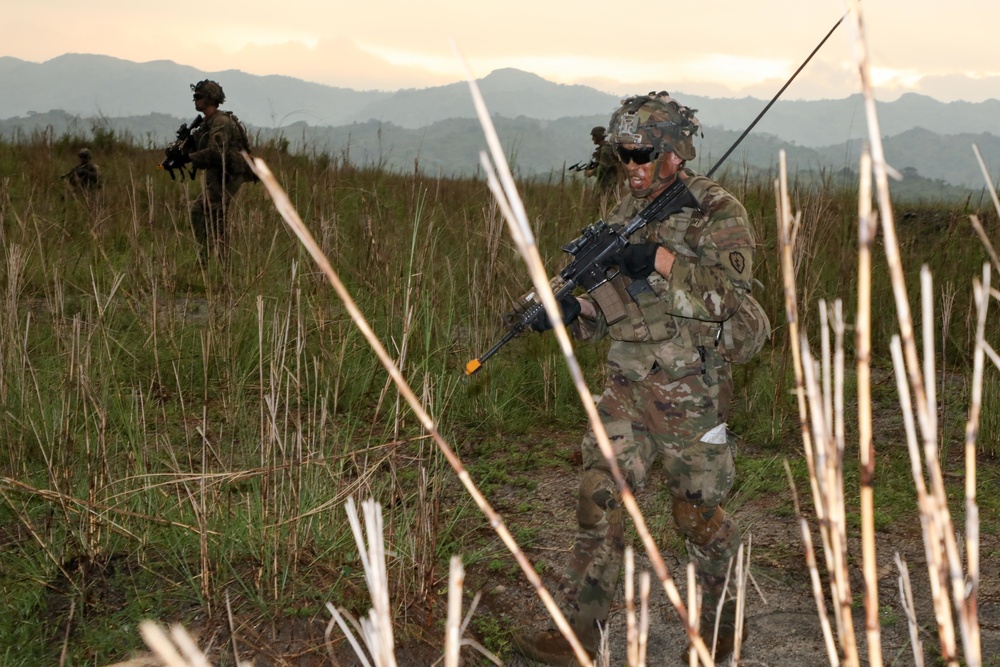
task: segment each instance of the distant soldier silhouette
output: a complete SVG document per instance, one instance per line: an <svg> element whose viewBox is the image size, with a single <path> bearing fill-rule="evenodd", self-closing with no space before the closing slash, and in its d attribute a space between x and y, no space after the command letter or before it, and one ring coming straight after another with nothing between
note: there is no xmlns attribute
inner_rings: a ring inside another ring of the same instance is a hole
<svg viewBox="0 0 1000 667"><path fill-rule="evenodd" d="M87 148L82 148L78 153L79 163L62 176L68 183L74 189L81 192L92 191L101 188L101 175L99 167L92 160L91 151Z"/></svg>
<svg viewBox="0 0 1000 667"><path fill-rule="evenodd" d="M612 145L605 141L605 129L602 125L591 129L591 137L595 146L588 169L584 171L586 177L596 177L596 192L600 194L612 191L622 180L622 172L620 164L615 155Z"/></svg>
<svg viewBox="0 0 1000 667"><path fill-rule="evenodd" d="M227 251L226 221L231 205L241 186L251 173L241 153L250 149L246 131L234 113L218 109L227 99L220 84L210 80L203 80L191 85L195 109L205 117L192 134L188 156L194 168L205 171L203 190L190 208L192 228L201 247L200 260L204 263L212 253L224 257Z"/></svg>

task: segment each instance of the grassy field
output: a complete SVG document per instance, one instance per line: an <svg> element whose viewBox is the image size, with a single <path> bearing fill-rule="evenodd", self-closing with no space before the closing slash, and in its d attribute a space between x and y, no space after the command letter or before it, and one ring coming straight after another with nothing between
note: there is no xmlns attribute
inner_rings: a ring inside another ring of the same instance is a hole
<svg viewBox="0 0 1000 667"><path fill-rule="evenodd" d="M0 443L0 575L5 613L0 618L0 664L104 665L121 659L142 645L135 625L142 619L177 620L224 640L227 597L241 616L268 622L321 615L329 599L361 613L370 605L343 506L347 498L373 497L385 507L393 594L404 636L437 635L445 610L438 598L450 555L462 554L468 566L511 577L511 564L456 480L330 289L258 185L245 185L229 222L231 249L228 261L200 267L186 212L200 186L154 170L162 155L102 136L88 142L104 172L105 188L87 200L68 190L58 178L73 162L80 138L39 136L15 145L0 145L0 299ZM336 155L291 155L269 145L260 150L375 330L487 496L511 488L529 489L539 471L574 475L570 459L586 421L554 340L532 335L509 345L469 382L461 370L503 333L498 317L530 283L484 181L445 179L352 166ZM942 399L953 420L942 420L944 450L961 439L974 323L969 286L986 257L967 218L977 212L993 239L1000 229L993 211L897 203L896 216L913 295L920 265L927 263L935 275ZM724 184L745 203L759 242L756 276L765 287L758 295L777 330L758 360L735 370L739 395L732 427L770 462L746 462L742 495L784 488L779 460L799 457L776 247L773 183L737 179ZM803 212L797 257L804 326L814 324L817 300L844 297L845 313L854 312L857 193L803 188L794 192L792 207ZM562 265L561 245L602 214L600 201L569 177L564 180L518 184L551 273ZM888 340L897 329L884 262L875 261L874 363L888 369ZM996 457L1000 428L1000 379L988 372L981 441L985 458ZM602 381L601 346L577 351L594 388ZM893 486L880 510L888 514L913 499ZM998 324L992 317L986 339L997 340ZM505 629L480 629L497 640ZM883 401L896 401L889 381Z"/></svg>

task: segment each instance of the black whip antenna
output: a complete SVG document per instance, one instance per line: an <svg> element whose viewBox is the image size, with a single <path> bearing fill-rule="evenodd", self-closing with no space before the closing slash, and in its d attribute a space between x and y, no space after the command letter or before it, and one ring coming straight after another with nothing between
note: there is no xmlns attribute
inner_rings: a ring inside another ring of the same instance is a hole
<svg viewBox="0 0 1000 667"><path fill-rule="evenodd" d="M709 178L729 156L749 133L775 102L779 99L782 94L813 57L818 52L848 14L844 14L835 24L788 80L744 131L734 143L706 174Z"/></svg>

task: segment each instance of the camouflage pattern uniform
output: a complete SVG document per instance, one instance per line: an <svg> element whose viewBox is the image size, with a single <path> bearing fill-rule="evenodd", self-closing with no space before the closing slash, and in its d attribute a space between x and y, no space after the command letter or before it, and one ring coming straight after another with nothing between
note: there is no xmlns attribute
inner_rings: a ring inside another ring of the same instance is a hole
<svg viewBox="0 0 1000 667"><path fill-rule="evenodd" d="M603 141L594 150L591 157L592 168L587 170L587 175L593 175L596 180L596 192L601 193L612 191L621 181L621 166L614 152L614 148L610 143ZM604 134L604 128L596 127L590 132L595 141L599 137L603 140Z"/></svg>
<svg viewBox="0 0 1000 667"><path fill-rule="evenodd" d="M743 205L718 184L683 167L677 172L699 204L699 209L688 208L636 231L630 243L658 243L675 255L668 276L655 271L636 281L619 273L610 283L625 309L625 317L609 323L592 295L581 297L595 303L596 317L579 317L570 325L574 336L587 342L610 336L605 387L597 408L624 477L634 491L643 486L657 457L664 468L674 522L684 539L704 593L702 621L714 622L716 604L726 595L724 584L729 563L739 547L741 531L721 506L735 479L734 456L725 430L733 389L730 365L715 350L720 323L734 314L751 286L754 242ZM606 623L623 562L624 530L620 493L591 430L581 443L584 469L578 495L578 530L570 561L557 589L560 605L584 646L593 650L599 639L598 626ZM629 99L612 118L611 130L617 144L654 145L653 161L666 153L687 161L695 156L691 137L701 129L691 111L661 93ZM574 664L563 639L549 630L531 637L515 636L515 646L529 658L555 664ZM655 183L647 189L627 195L608 216L608 223L627 223L665 183Z"/></svg>
<svg viewBox="0 0 1000 667"><path fill-rule="evenodd" d="M575 336L585 341L611 335L605 387L597 407L623 474L632 488L641 489L656 458L660 458L672 498L672 513L705 592L704 605L713 605L720 599L728 565L740 542L740 530L720 507L734 481L734 458L726 436L726 424L733 388L730 366L714 350L718 324L737 310L744 294L750 287L754 242L743 206L719 185L684 168L682 177L701 206L701 212L689 209L639 231L634 242L659 242L676 255L670 275L651 274L635 302L627 291L636 282L619 275L611 283L627 297L628 318L609 327L600 312L595 320L582 317L571 325ZM584 634L606 621L622 565L624 532L619 492L591 431L582 442L584 473L578 496L579 530L570 563L559 587L572 625ZM608 223L627 223L647 202L627 195L609 217Z"/></svg>
<svg viewBox="0 0 1000 667"><path fill-rule="evenodd" d="M64 177L73 188L84 191L91 191L101 188L101 176L99 167L91 161L91 153L89 149L85 148L80 150L78 154L79 160L79 164L69 171Z"/></svg>
<svg viewBox="0 0 1000 667"><path fill-rule="evenodd" d="M201 246L201 256L204 261L213 249L223 254L226 249L226 218L233 201L245 179L248 168L240 152L247 148L242 130L229 111L215 110L192 134L192 149L188 155L194 167L204 171L204 188L191 207L191 222L195 235ZM221 88L212 81L204 81L191 87L197 92L205 90L218 96L214 100L220 104L226 100Z"/></svg>

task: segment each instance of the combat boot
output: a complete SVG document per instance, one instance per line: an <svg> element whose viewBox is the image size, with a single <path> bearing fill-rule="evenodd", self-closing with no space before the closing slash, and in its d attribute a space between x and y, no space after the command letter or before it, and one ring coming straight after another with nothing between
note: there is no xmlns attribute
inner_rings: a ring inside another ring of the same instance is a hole
<svg viewBox="0 0 1000 667"><path fill-rule="evenodd" d="M544 664L565 667L579 667L581 663L577 659L572 647L566 638L556 628L537 632L525 632L514 634L513 643L517 651L528 660ZM597 653L596 646L597 642L578 633L578 638L592 661Z"/></svg>
<svg viewBox="0 0 1000 667"><path fill-rule="evenodd" d="M719 667L729 664L728 661L732 655L735 647L736 621L736 600L728 600L724 604L720 615L718 633L714 648L714 662ZM699 621L700 633L711 655L713 651L713 638L715 631L715 608L704 610ZM682 662L686 664L689 658L690 644L681 656ZM746 641L747 634L746 627L744 624L741 643Z"/></svg>

